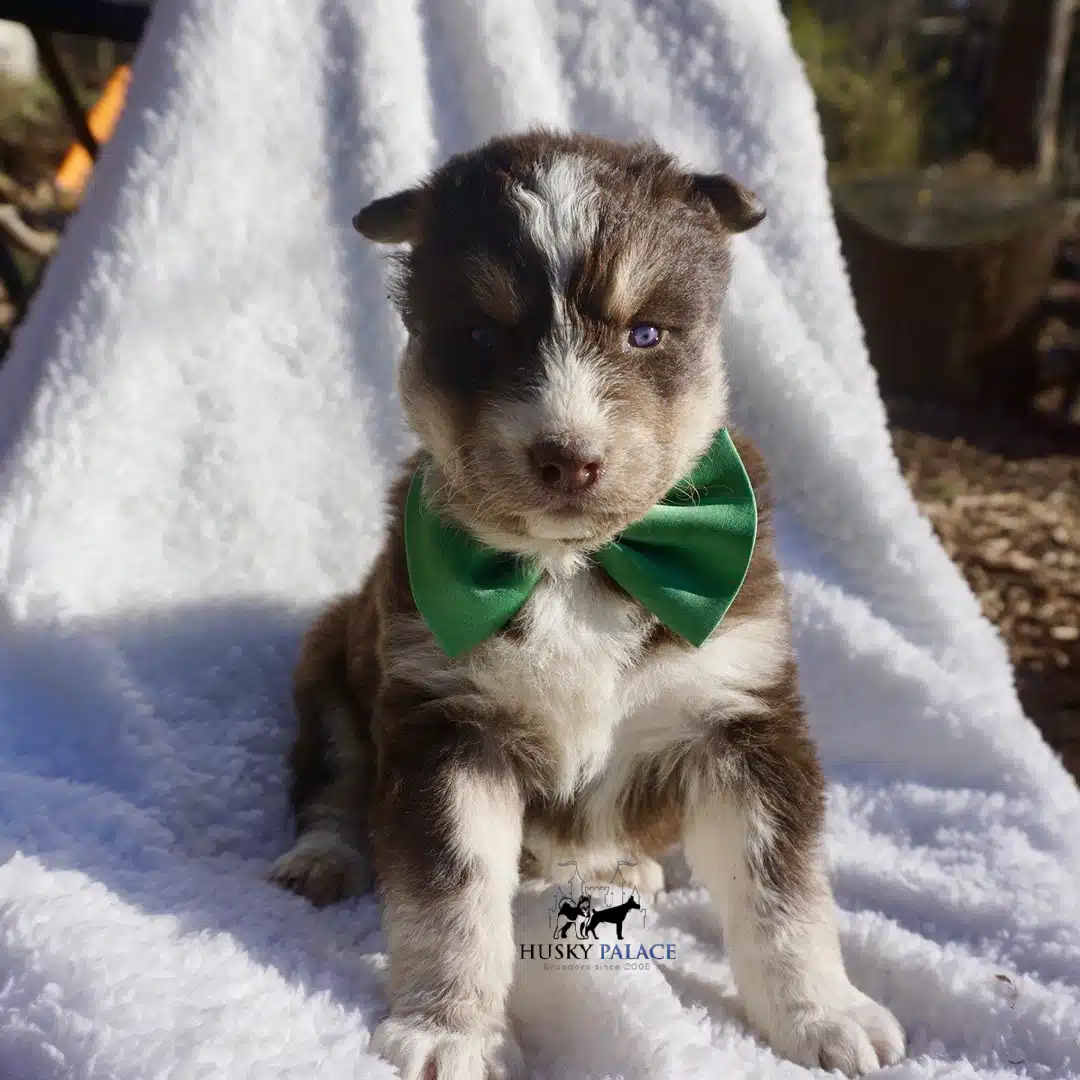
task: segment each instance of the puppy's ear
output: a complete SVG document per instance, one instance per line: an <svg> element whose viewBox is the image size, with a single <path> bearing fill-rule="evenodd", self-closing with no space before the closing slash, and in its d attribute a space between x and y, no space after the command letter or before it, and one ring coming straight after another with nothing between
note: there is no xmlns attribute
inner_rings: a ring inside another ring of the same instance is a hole
<svg viewBox="0 0 1080 1080"><path fill-rule="evenodd" d="M381 244L416 243L420 240L422 210L426 195L425 188L418 187L401 191L395 194L377 199L356 214L352 220L354 228L366 238Z"/></svg>
<svg viewBox="0 0 1080 1080"><path fill-rule="evenodd" d="M694 192L706 198L711 204L725 226L731 233L741 233L753 228L766 217L765 207L753 192L726 174L695 174L692 178Z"/></svg>

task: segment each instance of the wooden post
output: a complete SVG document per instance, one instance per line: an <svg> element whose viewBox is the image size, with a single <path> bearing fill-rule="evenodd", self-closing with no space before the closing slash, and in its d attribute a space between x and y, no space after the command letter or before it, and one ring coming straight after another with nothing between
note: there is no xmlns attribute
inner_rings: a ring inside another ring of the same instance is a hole
<svg viewBox="0 0 1080 1080"><path fill-rule="evenodd" d="M1078 3L1078 0L1057 0L1050 31L1043 90L1036 119L1037 167L1039 178L1045 182L1051 182L1055 175L1057 160L1059 122L1065 73Z"/></svg>
<svg viewBox="0 0 1080 1080"><path fill-rule="evenodd" d="M1050 178L1056 165L1057 129L1065 71L1077 0L1010 0L1000 26L995 69L988 101L986 140L987 149L998 162L1013 169L1037 169L1041 176Z"/></svg>

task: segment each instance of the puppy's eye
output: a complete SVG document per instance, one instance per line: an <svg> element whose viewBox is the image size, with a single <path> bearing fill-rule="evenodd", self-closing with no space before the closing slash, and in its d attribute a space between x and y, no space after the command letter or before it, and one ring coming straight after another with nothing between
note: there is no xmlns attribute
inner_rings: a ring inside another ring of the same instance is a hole
<svg viewBox="0 0 1080 1080"><path fill-rule="evenodd" d="M470 341L475 345L484 348L492 347L496 342L497 334L492 326L479 325L471 328L469 332Z"/></svg>
<svg viewBox="0 0 1080 1080"><path fill-rule="evenodd" d="M630 345L636 348L649 348L658 344L663 334L658 327L647 324L638 324L631 329L628 339Z"/></svg>

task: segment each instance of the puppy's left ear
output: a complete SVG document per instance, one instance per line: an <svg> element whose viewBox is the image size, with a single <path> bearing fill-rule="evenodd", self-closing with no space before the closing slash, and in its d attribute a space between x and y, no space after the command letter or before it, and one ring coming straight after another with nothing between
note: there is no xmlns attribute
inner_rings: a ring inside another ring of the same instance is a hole
<svg viewBox="0 0 1080 1080"><path fill-rule="evenodd" d="M423 207L426 196L425 188L419 187L405 190L373 201L352 218L353 227L366 238L381 244L418 243L420 239Z"/></svg>
<svg viewBox="0 0 1080 1080"><path fill-rule="evenodd" d="M727 229L733 233L745 232L757 226L766 216L766 209L754 193L727 174L695 174L692 178L694 191L708 200Z"/></svg>

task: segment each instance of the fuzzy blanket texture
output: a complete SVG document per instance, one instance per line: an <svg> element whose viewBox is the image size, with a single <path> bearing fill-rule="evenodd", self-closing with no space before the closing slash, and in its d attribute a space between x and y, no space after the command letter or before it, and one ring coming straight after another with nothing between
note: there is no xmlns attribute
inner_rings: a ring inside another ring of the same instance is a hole
<svg viewBox="0 0 1080 1080"><path fill-rule="evenodd" d="M0 378L0 1070L5 1080L216 1078L359 1080L393 1075L366 1047L384 1008L385 943L371 896L318 912L262 880L290 836L283 757L292 729L289 676L304 625L320 602L358 583L380 540L382 492L410 444L394 395L394 360L403 333L386 297L384 256L354 234L349 219L367 200L414 182L449 153L535 121L663 142L692 166L729 171L756 189L770 210L766 224L739 240L725 336L740 420L762 446L774 472L782 562L792 598L803 687L831 782L828 851L849 968L856 983L894 1010L909 1032L911 1056L890 1077L1080 1077L1080 796L1017 703L1004 648L917 509L897 467L838 247L814 102L774 0L174 0L156 5L124 115ZM659 899L649 926L676 954L644 970L555 972L521 962L512 1000L533 1075L560 1078L792 1077L807 1074L768 1051L742 1025L706 896L691 884Z"/></svg>

